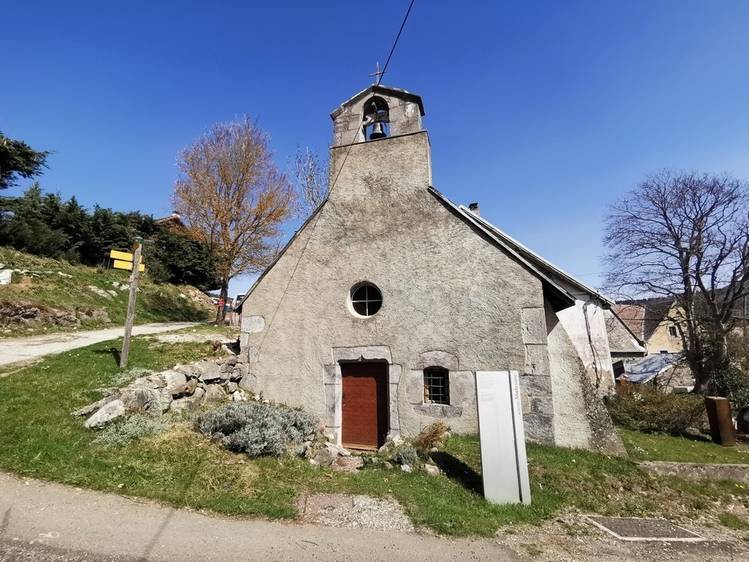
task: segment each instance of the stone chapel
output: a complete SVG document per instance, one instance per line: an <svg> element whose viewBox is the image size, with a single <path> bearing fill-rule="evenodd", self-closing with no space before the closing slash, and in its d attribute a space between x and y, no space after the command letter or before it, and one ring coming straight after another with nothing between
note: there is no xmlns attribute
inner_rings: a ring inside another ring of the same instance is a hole
<svg viewBox="0 0 750 562"><path fill-rule="evenodd" d="M514 370L521 374L523 411L527 440L564 446L613 451L621 448L601 399L614 385L604 312L613 304L606 297L562 271L481 217L477 208L454 204L433 187L429 135L423 126L424 104L418 94L375 84L351 97L332 112L331 189L325 201L313 212L237 306L241 316L241 353L252 374L243 378L243 386L265 398L303 408L319 417L342 446L373 450L395 435L413 436L430 423L441 419L459 434L478 431L474 372Z"/></svg>

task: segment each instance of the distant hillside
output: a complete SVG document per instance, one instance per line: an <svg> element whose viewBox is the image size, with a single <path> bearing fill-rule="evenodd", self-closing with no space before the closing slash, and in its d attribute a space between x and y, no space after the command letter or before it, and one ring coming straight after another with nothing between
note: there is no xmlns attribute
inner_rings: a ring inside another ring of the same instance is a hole
<svg viewBox="0 0 750 562"><path fill-rule="evenodd" d="M127 306L129 272L121 270L104 270L82 266L76 266L57 260L30 255L0 246L0 269L13 269L11 285L0 285L0 336L12 336L123 325ZM136 311L136 323L176 321L206 321L213 311L210 299L200 291L188 285L179 286L153 283L147 274L141 278Z"/></svg>

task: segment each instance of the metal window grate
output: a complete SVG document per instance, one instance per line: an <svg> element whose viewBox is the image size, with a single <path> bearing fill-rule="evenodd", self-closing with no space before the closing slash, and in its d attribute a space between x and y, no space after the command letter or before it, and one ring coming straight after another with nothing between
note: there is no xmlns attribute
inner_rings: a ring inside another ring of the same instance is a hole
<svg viewBox="0 0 750 562"><path fill-rule="evenodd" d="M447 369L436 367L432 367L424 370L424 402L432 404L450 404L449 377L449 373Z"/></svg>
<svg viewBox="0 0 750 562"><path fill-rule="evenodd" d="M379 289L373 285L368 283L364 283L353 288L351 292L351 300L352 306L356 313L362 316L371 316L378 312L382 305L382 295Z"/></svg>

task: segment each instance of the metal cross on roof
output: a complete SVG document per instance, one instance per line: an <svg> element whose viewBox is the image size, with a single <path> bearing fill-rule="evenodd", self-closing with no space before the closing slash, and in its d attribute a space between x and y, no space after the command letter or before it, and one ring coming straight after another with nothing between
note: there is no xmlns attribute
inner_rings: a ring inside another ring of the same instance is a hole
<svg viewBox="0 0 750 562"><path fill-rule="evenodd" d="M368 75L368 76L373 77L375 77L374 84L377 85L379 84L381 76L384 74L380 69L379 64L379 62L376 62L376 71L373 73Z"/></svg>

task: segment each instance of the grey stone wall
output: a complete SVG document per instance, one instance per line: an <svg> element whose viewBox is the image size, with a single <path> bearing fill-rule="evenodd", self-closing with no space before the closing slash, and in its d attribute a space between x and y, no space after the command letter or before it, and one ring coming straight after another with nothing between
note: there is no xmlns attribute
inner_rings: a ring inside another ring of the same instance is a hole
<svg viewBox="0 0 750 562"><path fill-rule="evenodd" d="M554 442L553 408L549 358L547 347L547 333L544 306L543 302L541 306L533 307L526 307L521 309L521 318L522 338L525 354L524 370L520 379L523 391L522 402L526 435L529 440L550 443Z"/></svg>
<svg viewBox="0 0 750 562"><path fill-rule="evenodd" d="M340 176L326 203L294 240L275 266L263 277L244 304L242 343L258 388L268 398L303 407L323 418L334 433L338 430L336 367L340 349L375 348L389 364L391 391L391 431L412 435L439 418L444 420L457 432L476 432L475 370L517 370L524 373L525 415L530 439L552 442L551 387L544 342L543 289L538 279L464 223L427 190L430 183L429 139L423 132L332 149L332 170ZM450 372L451 404L447 406L423 404L422 368L433 365L445 366ZM382 309L369 319L355 316L348 305L349 288L361 281L373 282L383 293Z"/></svg>

